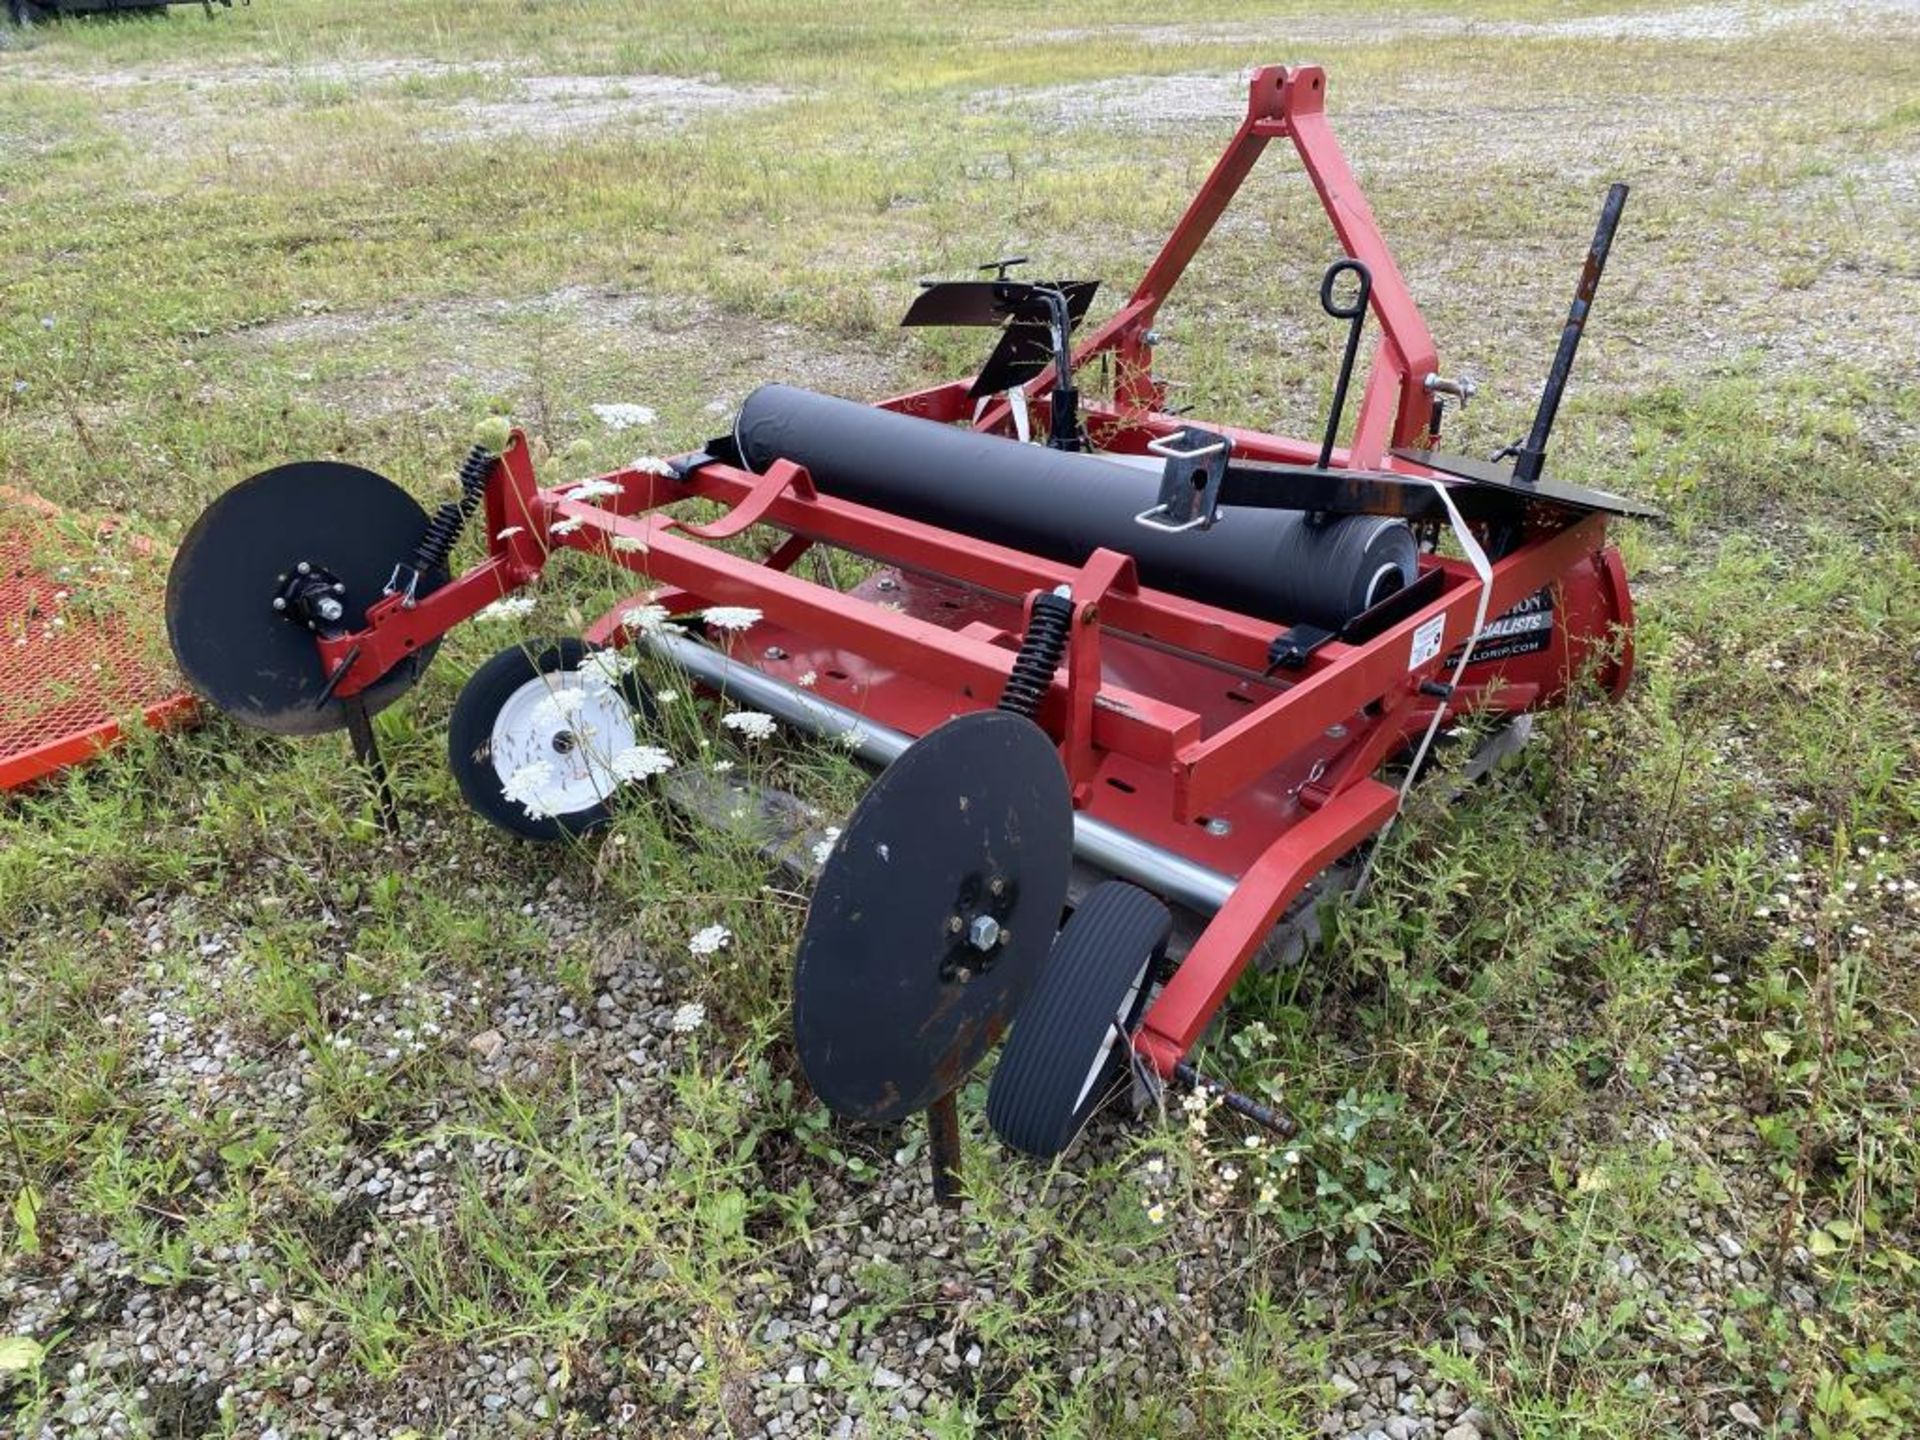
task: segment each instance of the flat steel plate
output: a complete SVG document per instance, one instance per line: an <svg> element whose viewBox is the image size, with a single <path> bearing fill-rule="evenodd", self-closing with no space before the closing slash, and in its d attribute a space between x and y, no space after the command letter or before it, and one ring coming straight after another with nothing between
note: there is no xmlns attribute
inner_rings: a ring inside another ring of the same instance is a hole
<svg viewBox="0 0 1920 1440"><path fill-rule="evenodd" d="M426 512L406 491L371 470L333 461L286 464L256 475L227 490L202 513L178 548L168 580L165 608L168 634L175 658L192 688L219 710L242 724L284 735L310 735L345 727L345 703L335 699L316 709L326 682L312 632L271 608L282 579L302 560L330 572L345 584L343 628L361 629L366 609L381 598L396 563L410 557L428 525ZM415 653L361 693L370 714L384 708L416 683L438 646L437 640ZM445 571L421 578L422 596L446 582Z"/></svg>
<svg viewBox="0 0 1920 1440"><path fill-rule="evenodd" d="M902 1119L956 1089L1006 1029L1037 975L1059 927L1072 862L1072 808L1066 774L1051 740L1033 722L1007 713L981 712L954 718L920 739L880 776L859 804L822 870L796 958L794 980L795 1034L801 1064L815 1093L837 1114L873 1123ZM1000 932L984 950L975 944L976 926Z"/></svg>
<svg viewBox="0 0 1920 1440"><path fill-rule="evenodd" d="M1511 495L1572 508L1640 518L1659 518L1659 509L1621 496L1543 476L1532 484L1515 478L1510 464L1484 461L1471 457L1411 448L1395 448L1391 452L1395 457L1424 465L1453 477L1481 486L1501 490Z"/></svg>

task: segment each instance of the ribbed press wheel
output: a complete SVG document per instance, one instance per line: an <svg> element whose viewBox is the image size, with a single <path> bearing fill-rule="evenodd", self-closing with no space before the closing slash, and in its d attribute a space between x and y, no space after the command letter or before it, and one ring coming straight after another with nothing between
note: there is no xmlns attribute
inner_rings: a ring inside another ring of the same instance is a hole
<svg viewBox="0 0 1920 1440"><path fill-rule="evenodd" d="M1146 1005L1153 968L1164 953L1173 920L1167 907L1147 892L1121 881L1107 881L1089 894L1057 937L1035 988L1018 1014L991 1081L986 1115L995 1132L1010 1147L1044 1160L1063 1152L1112 1095L1127 1072L1128 1052L1124 1037L1131 1036Z"/></svg>

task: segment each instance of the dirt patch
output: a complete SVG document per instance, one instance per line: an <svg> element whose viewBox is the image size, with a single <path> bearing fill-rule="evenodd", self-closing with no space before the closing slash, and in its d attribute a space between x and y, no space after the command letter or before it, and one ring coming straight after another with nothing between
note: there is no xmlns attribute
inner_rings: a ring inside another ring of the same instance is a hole
<svg viewBox="0 0 1920 1440"><path fill-rule="evenodd" d="M756 108L785 99L785 92L766 88L742 89L694 79L654 75L597 77L563 75L526 77L512 83L513 98L462 101L451 107L460 124L428 132L430 138L462 140L516 137L553 138L620 124L647 123L675 129L701 116L732 109Z"/></svg>
<svg viewBox="0 0 1920 1440"><path fill-rule="evenodd" d="M761 382L801 383L853 398L876 398L902 386L902 349L826 336L794 323L744 324L702 301L576 286L528 297L463 299L339 312L317 307L209 341L211 349L286 369L296 395L364 422L445 409L472 409L476 398L500 399L523 417L549 403L585 427L602 428L593 407L640 405L659 411L663 435L694 420L711 427ZM619 355L618 379L610 391L603 357Z"/></svg>
<svg viewBox="0 0 1920 1440"><path fill-rule="evenodd" d="M1038 43L1130 42L1148 46L1211 44L1234 45L1278 42L1295 46L1382 44L1417 38L1495 38L1681 42L1731 41L1798 27L1854 30L1891 19L1920 19L1920 0L1815 0L1800 4L1707 3L1666 11L1639 9L1544 21L1489 21L1455 15L1396 16L1329 12L1248 22L1184 25L1126 25L1061 27L1018 39L1022 47Z"/></svg>
<svg viewBox="0 0 1920 1440"><path fill-rule="evenodd" d="M282 91L296 99L304 92L350 92L353 102L372 101L417 111L424 139L443 142L521 138L551 140L625 124L675 130L705 115L775 104L789 93L772 87L734 87L716 79L650 74L597 75L581 74L522 75L493 60L459 64L421 58L325 60L284 66L249 64L205 68L171 64L77 72L42 64L20 67L22 78L79 89L103 98L106 120L129 139L147 149L179 148L210 136L245 134L248 149L258 144L258 127L248 132L248 120L257 120L262 96ZM480 93L451 98L422 93L429 86L456 86L463 81Z"/></svg>

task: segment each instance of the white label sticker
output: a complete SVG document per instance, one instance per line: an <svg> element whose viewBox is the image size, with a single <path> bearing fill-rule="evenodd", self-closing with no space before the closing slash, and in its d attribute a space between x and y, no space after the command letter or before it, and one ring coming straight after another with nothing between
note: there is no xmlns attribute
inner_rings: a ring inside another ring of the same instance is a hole
<svg viewBox="0 0 1920 1440"><path fill-rule="evenodd" d="M1409 664L1409 670L1416 670L1440 654L1443 646L1445 623L1445 616L1435 617L1423 624L1413 634Z"/></svg>

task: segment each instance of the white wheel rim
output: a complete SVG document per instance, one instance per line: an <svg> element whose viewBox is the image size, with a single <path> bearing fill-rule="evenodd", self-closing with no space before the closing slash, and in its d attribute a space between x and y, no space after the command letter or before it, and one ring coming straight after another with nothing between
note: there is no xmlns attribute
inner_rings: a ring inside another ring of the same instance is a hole
<svg viewBox="0 0 1920 1440"><path fill-rule="evenodd" d="M1145 985L1152 958L1150 954L1140 968L1124 996L1105 1032L1101 1045L1082 1085L1072 1108L1073 1113L1077 1113L1086 1103L1094 1087L1105 1072L1115 1047L1119 1042L1117 1027L1130 1014L1137 999Z"/></svg>
<svg viewBox="0 0 1920 1440"><path fill-rule="evenodd" d="M509 695L496 716L491 735L490 760L503 789L511 778L544 761L546 768L537 784L517 787L515 792L531 813L547 816L572 816L602 804L617 791L620 782L611 767L611 758L636 742L635 719L630 704L600 677L575 670L557 670L530 679Z"/></svg>

